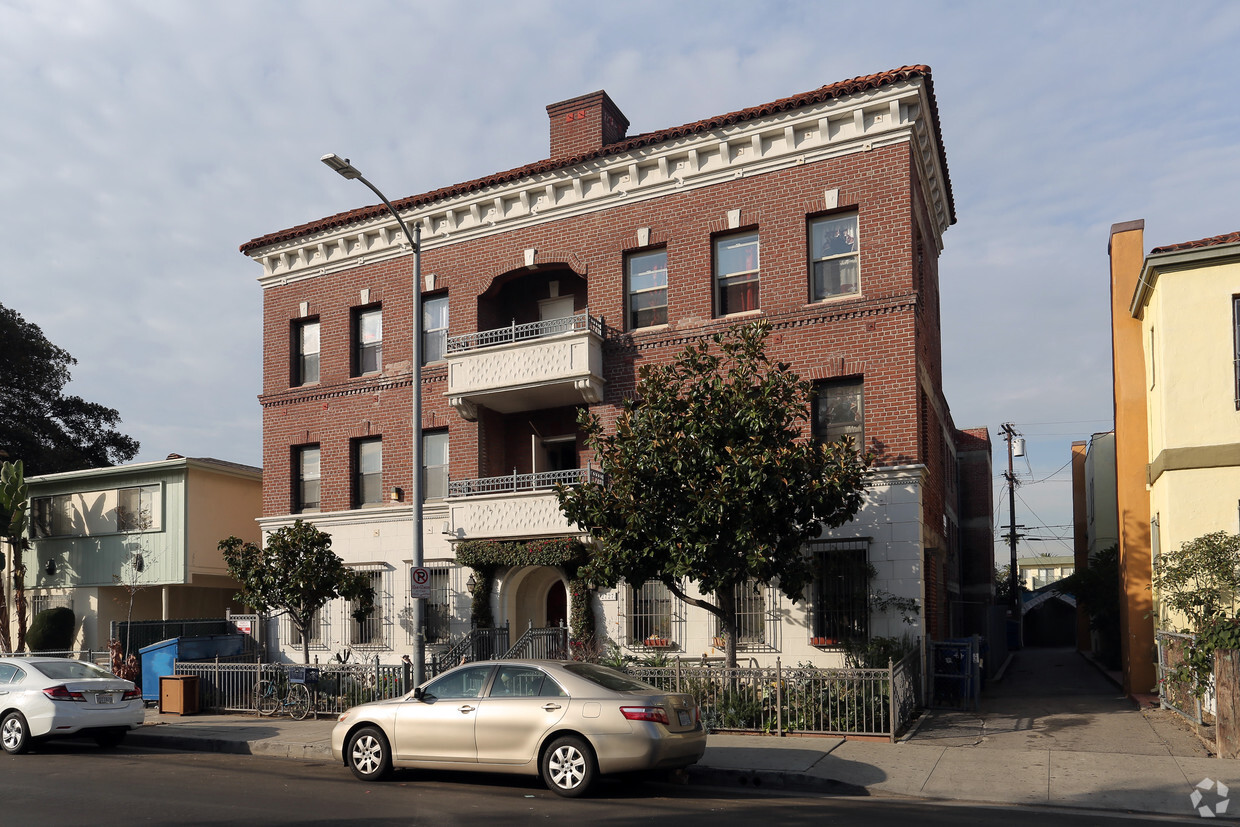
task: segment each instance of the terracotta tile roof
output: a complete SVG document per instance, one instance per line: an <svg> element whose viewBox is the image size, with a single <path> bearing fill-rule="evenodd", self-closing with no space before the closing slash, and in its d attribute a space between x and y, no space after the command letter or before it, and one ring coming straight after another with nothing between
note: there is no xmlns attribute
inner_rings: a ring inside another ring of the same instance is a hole
<svg viewBox="0 0 1240 827"><path fill-rule="evenodd" d="M565 158L548 159L470 181L394 201L393 205L398 212L458 196L477 190L576 165L586 161L643 147L855 94L918 77L923 78L931 109L930 116L945 176L947 167L930 69L927 65L913 65L830 84L812 91L680 126L630 137L588 153ZM388 214L385 206L380 204L355 209L255 238L239 246L243 254L272 244L373 219ZM948 177L946 187L951 223L955 223L954 199Z"/></svg>
<svg viewBox="0 0 1240 827"><path fill-rule="evenodd" d="M1159 247L1151 250L1150 255L1217 246L1227 244L1240 243L1240 231L1198 240Z"/></svg>

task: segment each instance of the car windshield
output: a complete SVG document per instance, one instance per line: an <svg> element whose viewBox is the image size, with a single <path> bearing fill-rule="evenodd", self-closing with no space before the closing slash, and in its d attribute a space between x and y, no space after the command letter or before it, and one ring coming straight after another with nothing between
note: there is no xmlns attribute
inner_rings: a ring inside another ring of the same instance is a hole
<svg viewBox="0 0 1240 827"><path fill-rule="evenodd" d="M632 677L612 668L584 662L574 662L563 665L565 670L605 688L615 691L661 691L657 687Z"/></svg>
<svg viewBox="0 0 1240 827"><path fill-rule="evenodd" d="M64 660L66 661L54 661L30 663L29 665L49 678L58 679L83 679L112 678L112 674L90 663L82 661Z"/></svg>

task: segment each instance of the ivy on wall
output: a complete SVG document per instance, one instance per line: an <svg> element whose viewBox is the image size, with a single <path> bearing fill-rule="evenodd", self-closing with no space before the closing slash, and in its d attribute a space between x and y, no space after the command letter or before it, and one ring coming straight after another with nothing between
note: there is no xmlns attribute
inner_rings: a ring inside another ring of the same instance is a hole
<svg viewBox="0 0 1240 827"><path fill-rule="evenodd" d="M492 628L494 624L489 598L497 571L504 567L549 566L560 569L569 580L570 608L569 621L575 641L593 639L595 632L595 620L589 597L591 590L589 584L578 576L579 570L589 557L586 548L579 540L572 538L552 538L525 541L470 540L459 543L456 548L456 561L460 564L472 568L477 574L471 596L471 623L476 628Z"/></svg>

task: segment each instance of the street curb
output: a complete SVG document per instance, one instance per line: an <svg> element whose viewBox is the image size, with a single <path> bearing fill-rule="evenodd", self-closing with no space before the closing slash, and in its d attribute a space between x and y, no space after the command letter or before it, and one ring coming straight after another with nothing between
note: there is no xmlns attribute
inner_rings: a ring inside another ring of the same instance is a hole
<svg viewBox="0 0 1240 827"><path fill-rule="evenodd" d="M683 782L690 785L758 792L805 792L836 796L871 796L866 787L794 772L725 769L691 765L684 771ZM269 756L328 763L334 760L328 746L273 740L245 741L166 734L143 733L135 730L126 737L126 745L173 751Z"/></svg>
<svg viewBox="0 0 1240 827"><path fill-rule="evenodd" d="M271 756L330 763L333 759L329 746L273 740L262 740L253 742L166 734L148 734L134 731L127 736L124 742L128 745L175 751Z"/></svg>
<svg viewBox="0 0 1240 827"><path fill-rule="evenodd" d="M686 771L689 785L743 790L755 792L806 792L837 796L871 796L869 790L865 787L831 779L808 775L802 773L761 770L737 770L698 766L689 766Z"/></svg>

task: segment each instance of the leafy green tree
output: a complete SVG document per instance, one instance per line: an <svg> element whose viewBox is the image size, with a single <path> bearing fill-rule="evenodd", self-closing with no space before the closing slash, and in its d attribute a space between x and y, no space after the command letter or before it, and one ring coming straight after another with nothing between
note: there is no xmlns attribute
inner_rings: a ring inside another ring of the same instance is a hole
<svg viewBox="0 0 1240 827"><path fill-rule="evenodd" d="M862 502L861 484L870 458L859 455L850 440L824 443L804 438L811 387L783 363L772 363L764 352L770 324L761 322L720 333L688 346L672 364L641 366L634 398L625 402L611 431L599 417L584 410L578 418L607 481L557 489L562 511L571 522L588 529L597 543L581 575L599 586L660 580L682 600L718 617L729 664L736 664L736 588L750 580L777 584L785 596L798 601L814 574L804 547L824 526L837 527L855 516ZM681 586L693 582L698 592L713 599L690 597Z"/></svg>
<svg viewBox="0 0 1240 827"><path fill-rule="evenodd" d="M1189 631L1199 632L1213 620L1236 617L1237 597L1240 592L1240 536L1218 531L1201 536L1185 543L1176 551L1159 555L1153 568L1153 584L1157 591L1159 600L1169 608L1184 615L1189 621Z"/></svg>
<svg viewBox="0 0 1240 827"><path fill-rule="evenodd" d="M331 548L331 536L298 519L292 526L282 527L269 534L264 549L234 537L221 541L219 546L231 575L241 583L242 589L236 599L260 612L281 611L286 612L302 639L304 663L309 663L309 645L308 626L315 613L333 598L339 597L355 602L354 617L360 621L371 613L375 596L374 590L365 574L348 569Z"/></svg>
<svg viewBox="0 0 1240 827"><path fill-rule="evenodd" d="M138 453L139 443L115 430L121 418L116 410L63 393L71 377L69 368L77 362L68 352L48 341L39 327L25 320L19 313L0 304L0 457L21 458L32 475L108 466L130 460Z"/></svg>

